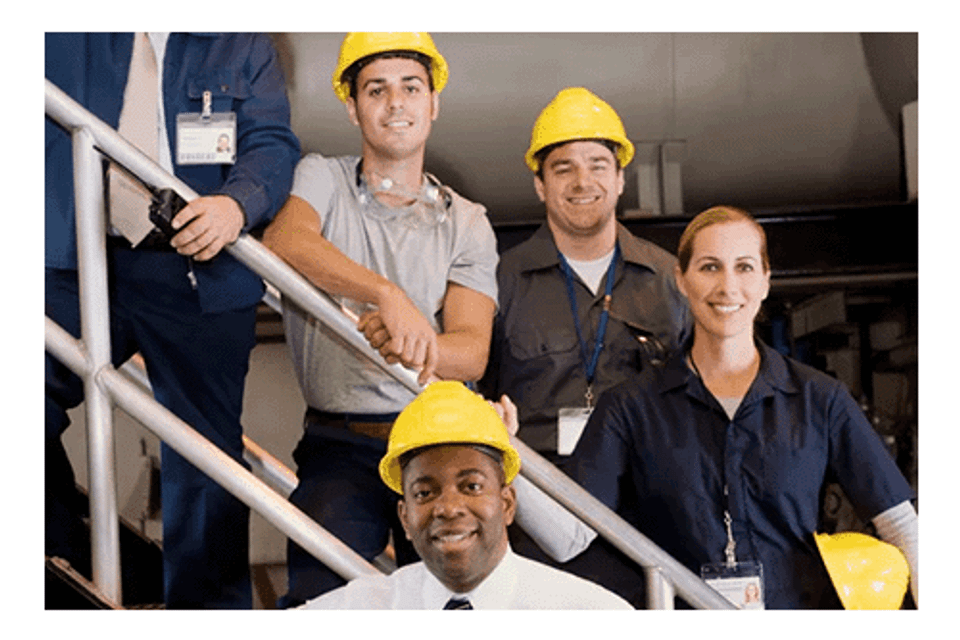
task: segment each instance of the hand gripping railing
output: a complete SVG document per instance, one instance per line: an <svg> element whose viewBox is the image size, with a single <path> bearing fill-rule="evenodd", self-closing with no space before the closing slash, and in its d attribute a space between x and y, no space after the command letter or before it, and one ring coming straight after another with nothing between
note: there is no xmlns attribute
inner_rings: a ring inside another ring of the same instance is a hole
<svg viewBox="0 0 960 640"><path fill-rule="evenodd" d="M71 336L47 319L47 349L85 378L87 396L105 392L134 417L140 419L167 443L346 579L377 570L299 511L270 490L262 482L155 402L110 366L108 333L106 339L106 354L86 354ZM87 307L95 316L82 326L104 323L106 303L104 224L102 212L101 177L92 167L99 167L95 145L156 188L172 188L189 202L199 194L161 168L47 80L46 85L46 113L75 133L75 165L89 186L77 185L79 268L82 274L91 264L105 274L97 297L85 296L81 285L81 320ZM649 608L672 608L674 592L696 608L730 609L733 605L517 438L510 437L522 458L521 473L620 549L647 571ZM339 335L361 355L368 358L414 393L421 391L415 373L398 364L388 365L336 304L254 239L244 234L226 250ZM90 453L92 478L95 461L107 470L96 485L91 479L91 520L116 520L115 490L104 485L113 480L109 412L92 424L88 407L88 429L103 424L102 436L89 438L96 443L97 453ZM119 564L115 549L106 554L97 554L97 538L108 537L116 550L117 535L101 523L91 528L105 531L94 536L94 582L119 603ZM94 502L112 503L112 509L94 508ZM99 222L80 223L86 217Z"/></svg>

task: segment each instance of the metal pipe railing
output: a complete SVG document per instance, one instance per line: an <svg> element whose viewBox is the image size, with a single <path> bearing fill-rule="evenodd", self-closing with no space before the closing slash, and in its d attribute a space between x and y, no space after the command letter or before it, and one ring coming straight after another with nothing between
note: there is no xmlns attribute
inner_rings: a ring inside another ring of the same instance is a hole
<svg viewBox="0 0 960 640"><path fill-rule="evenodd" d="M242 440L244 449L243 458L250 465L252 470L260 474L271 488L285 497L289 497L298 484L297 475L279 460L244 434ZM138 353L120 367L121 372L139 385L145 392L150 393L152 388L146 373L142 356Z"/></svg>
<svg viewBox="0 0 960 640"><path fill-rule="evenodd" d="M300 482L295 473L282 462L247 436L243 434L242 439L243 449L243 458L250 466L252 471L262 477L268 486L281 495L288 498ZM137 384L148 394L152 395L152 390L142 357L138 353L120 367L120 372ZM372 559L371 564L383 573L392 573L396 568L395 562L388 554L382 554ZM273 300L267 299L272 296L270 291L263 297L265 302L272 306L279 302L274 292Z"/></svg>
<svg viewBox="0 0 960 640"><path fill-rule="evenodd" d="M666 581L675 586L679 594L692 605L704 608L733 608L729 602L657 547L614 513L515 437L510 438L523 460L521 473L644 567L657 570L650 581ZM415 373L398 364L388 365L335 303L275 255L249 236L244 234L234 243L226 247L227 251L277 288L279 292L319 319L363 356L377 364L387 373L414 393L421 391ZM199 195L177 178L169 174L50 82L46 81L46 113L70 129L87 128L103 151L156 188L172 188L188 202ZM155 421L164 434L177 439L186 449L189 439L172 425L180 421L174 416L164 417L162 406L148 410L126 397L137 389L134 385L108 367L96 372L97 380L112 392L122 393L125 397L119 400L130 412ZM247 489L244 482L235 483L231 473L224 475L224 486L243 492ZM227 456L224 464L238 474L246 474L256 482L261 482ZM291 536L312 553L316 546ZM326 562L326 548L319 548L317 557ZM286 517L280 509L276 514L285 527ZM222 474L217 470L210 475L216 479ZM176 449L192 461L190 453Z"/></svg>
<svg viewBox="0 0 960 640"><path fill-rule="evenodd" d="M148 428L169 446L247 505L262 515L290 538L348 580L363 575L380 573L375 567L274 491L266 484L146 393L134 382L108 365L95 370L78 341L50 319L46 318L45 346L48 351L81 376L93 376L119 407Z"/></svg>
<svg viewBox="0 0 960 640"><path fill-rule="evenodd" d="M196 432L117 373L111 365L108 302L106 275L106 238L100 150L126 166L152 186L173 188L188 200L198 197L189 187L170 175L50 82L46 80L45 113L72 131L74 150L79 287L82 345L48 318L46 330L47 350L73 369L84 380L87 417L93 577L99 589L114 602L120 605L119 524L117 507L111 399L205 473L264 516L287 535L346 579L379 571Z"/></svg>
<svg viewBox="0 0 960 640"><path fill-rule="evenodd" d="M521 455L522 462L520 473L619 549L631 559L644 568L648 586L648 605L652 608L672 608L672 596L670 600L670 607L653 606L663 599L667 588L670 584L682 598L695 608L728 609L736 608L729 601L703 582L700 578L656 545L596 498L518 439L512 435L511 442ZM669 584L657 586L660 581Z"/></svg>
<svg viewBox="0 0 960 640"><path fill-rule="evenodd" d="M85 398L85 409L88 431L89 498L91 521L91 566L93 579L105 596L118 603L122 601L119 561L119 524L116 517L117 507L112 410L109 398L95 380L94 373L111 362L110 329L102 311L109 306L106 253L106 226L104 212L103 181L99 156L94 149L94 139L87 127L73 130L73 161L75 169L74 191L77 210L86 212L76 221L78 268L87 276L79 280L78 290L81 336L89 355L90 369L82 375Z"/></svg>

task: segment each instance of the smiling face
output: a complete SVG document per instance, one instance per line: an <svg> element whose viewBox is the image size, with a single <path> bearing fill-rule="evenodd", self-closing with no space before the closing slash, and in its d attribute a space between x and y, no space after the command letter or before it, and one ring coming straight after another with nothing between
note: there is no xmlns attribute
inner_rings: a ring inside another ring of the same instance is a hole
<svg viewBox="0 0 960 640"><path fill-rule="evenodd" d="M493 571L505 554L508 546L506 527L513 521L516 505L516 496L512 486L502 484L502 469L491 457L467 445L442 445L427 449L412 459L403 470L403 496L398 508L400 519L407 536L428 568L445 586L458 593L465 593L475 588Z"/></svg>
<svg viewBox="0 0 960 640"><path fill-rule="evenodd" d="M544 159L542 165L543 178L535 177L535 188L539 198L546 206L548 223L555 237L559 234L580 239L595 236L615 225L615 213L617 201L624 188L623 172L619 168L616 157L611 150L599 142L582 140L570 142L553 149Z"/></svg>
<svg viewBox="0 0 960 640"><path fill-rule="evenodd" d="M399 160L406 159L415 154L422 156L432 125L438 114L439 106L439 95L431 90L428 71L421 63L408 58L380 58L363 67L357 76L357 97L347 99L347 108L350 119L362 130L364 157L370 154L389 160Z"/></svg>
<svg viewBox="0 0 960 640"><path fill-rule="evenodd" d="M742 336L747 332L752 340L753 323L762 302L768 295L770 284L770 274L761 255L761 236L752 223L746 220L713 224L699 230L693 239L691 256L684 272L678 265L675 274L678 287L688 301L695 321L697 334L721 339Z"/></svg>

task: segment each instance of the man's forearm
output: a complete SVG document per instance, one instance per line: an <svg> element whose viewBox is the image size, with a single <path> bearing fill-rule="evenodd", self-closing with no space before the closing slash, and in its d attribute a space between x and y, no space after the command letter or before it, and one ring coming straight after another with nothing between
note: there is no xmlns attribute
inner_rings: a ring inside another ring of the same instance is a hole
<svg viewBox="0 0 960 640"><path fill-rule="evenodd" d="M394 286L389 280L353 261L322 236L312 236L308 234L290 234L290 238L284 238L282 232L272 232L269 228L264 237L264 244L314 285L328 294L345 296L359 302L377 305ZM294 241L293 236L300 236Z"/></svg>
<svg viewBox="0 0 960 640"><path fill-rule="evenodd" d="M486 339L478 332L458 331L449 333L443 333L438 336L439 359L436 374L440 379L449 380L457 380L466 382L479 380L483 376L489 355L489 335Z"/></svg>

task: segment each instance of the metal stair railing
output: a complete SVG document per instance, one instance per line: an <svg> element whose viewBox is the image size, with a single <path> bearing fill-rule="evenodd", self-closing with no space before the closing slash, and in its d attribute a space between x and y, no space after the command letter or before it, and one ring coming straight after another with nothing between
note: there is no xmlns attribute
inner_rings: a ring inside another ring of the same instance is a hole
<svg viewBox="0 0 960 640"><path fill-rule="evenodd" d="M47 80L45 94L45 113L73 132L78 246L78 270L80 274L81 341L77 341L50 319L46 319L46 348L84 379L87 413L94 582L110 598L120 603L118 538L110 404L111 399L194 464L347 580L378 570L138 388L137 384L110 366L107 320L106 272L102 177L99 171L100 149L157 189L171 188L188 202L199 194L163 169ZM735 606L517 438L510 437L522 458L521 474L551 496L644 568L647 578L649 608L671 609L675 593L696 608L731 609ZM224 249L325 325L354 348L358 355L369 359L413 392L421 391L415 373L398 364L388 365L333 301L249 235L244 234Z"/></svg>
<svg viewBox="0 0 960 640"><path fill-rule="evenodd" d="M160 404L111 366L110 352L106 257L106 223L104 213L101 151L115 159L154 187L172 188L188 201L198 197L192 189L171 175L47 80L45 90L45 113L72 133L73 147L81 334L79 341L50 319L45 317L45 349L83 379L87 428L92 570L94 583L103 595L118 606L122 603L119 562L119 532L113 445L112 402L121 407L172 448L321 561L347 579L380 571ZM241 241L256 242L245 236Z"/></svg>

